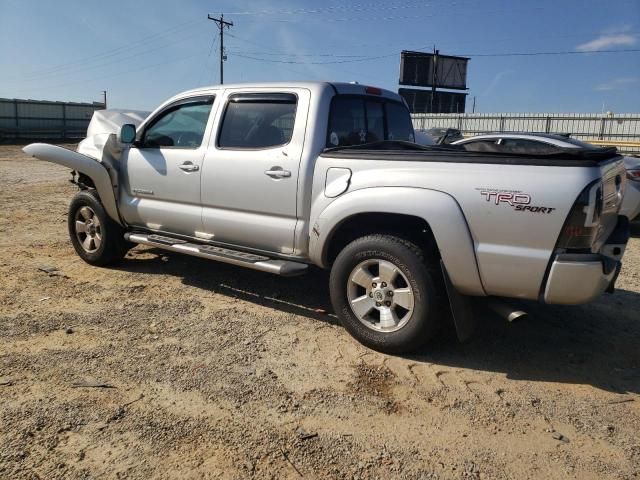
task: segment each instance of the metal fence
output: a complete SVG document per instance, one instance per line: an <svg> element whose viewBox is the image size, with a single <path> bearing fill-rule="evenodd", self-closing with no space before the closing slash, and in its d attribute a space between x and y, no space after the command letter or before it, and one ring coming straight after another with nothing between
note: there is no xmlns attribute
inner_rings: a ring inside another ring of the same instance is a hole
<svg viewBox="0 0 640 480"><path fill-rule="evenodd" d="M94 111L106 108L104 104L99 102L83 103L10 99L0 98L0 141L4 143L26 139L70 140L84 137Z"/></svg>
<svg viewBox="0 0 640 480"><path fill-rule="evenodd" d="M640 154L640 114L607 114L603 115L591 114L514 113L468 113L464 114L411 114L415 129L427 129L435 127L457 128L466 136L492 132L535 132L571 134L571 137L600 145L615 145L622 152L636 154Z"/></svg>

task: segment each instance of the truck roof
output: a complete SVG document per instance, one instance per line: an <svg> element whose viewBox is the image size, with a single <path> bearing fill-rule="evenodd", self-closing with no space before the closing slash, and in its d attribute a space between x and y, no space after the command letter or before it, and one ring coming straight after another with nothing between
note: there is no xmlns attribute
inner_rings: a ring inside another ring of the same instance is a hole
<svg viewBox="0 0 640 480"><path fill-rule="evenodd" d="M217 91L223 89L233 89L240 88L244 89L265 88L285 88L290 87L305 88L317 93L326 89L332 89L339 94L366 95L367 94L403 102L402 97L398 94L389 90L367 85L356 83L317 81L293 81L289 82L266 82L238 83L206 86L193 89L181 93L175 96L180 97L188 94L197 93L205 93L211 91Z"/></svg>

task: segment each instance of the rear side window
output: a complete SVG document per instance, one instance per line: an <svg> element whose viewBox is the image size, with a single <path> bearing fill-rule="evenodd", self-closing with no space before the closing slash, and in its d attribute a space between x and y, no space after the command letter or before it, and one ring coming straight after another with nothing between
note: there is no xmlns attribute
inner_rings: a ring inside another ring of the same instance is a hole
<svg viewBox="0 0 640 480"><path fill-rule="evenodd" d="M413 130L409 111L402 103L393 101L362 96L337 95L333 98L331 106L326 147L349 146L375 142L385 140L395 140L414 141Z"/></svg>
<svg viewBox="0 0 640 480"><path fill-rule="evenodd" d="M218 138L218 147L223 148L246 149L264 149L284 145L290 142L292 137L297 104L297 98L294 94L277 93L275 94L239 94L230 96L224 115Z"/></svg>

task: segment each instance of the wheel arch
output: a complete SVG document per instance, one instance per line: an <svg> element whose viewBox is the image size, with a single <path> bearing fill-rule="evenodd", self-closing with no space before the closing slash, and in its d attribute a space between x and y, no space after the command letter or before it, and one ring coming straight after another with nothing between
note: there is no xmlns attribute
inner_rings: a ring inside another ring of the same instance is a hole
<svg viewBox="0 0 640 480"><path fill-rule="evenodd" d="M310 258L314 263L323 267L329 267L337 252L352 239L372 233L384 233L395 234L412 241L429 252L429 248L442 259L453 285L462 293L470 295L485 295L482 285L475 255L473 240L460 206L450 195L439 191L408 187L378 187L358 190L343 195L331 203L318 215L313 224L309 247Z"/></svg>
<svg viewBox="0 0 640 480"><path fill-rule="evenodd" d="M120 225L122 224L118 211L115 193L107 167L97 160L88 156L58 146L41 143L34 143L23 148L24 153L36 158L65 166L82 174L89 178L94 185L101 202L110 218Z"/></svg>

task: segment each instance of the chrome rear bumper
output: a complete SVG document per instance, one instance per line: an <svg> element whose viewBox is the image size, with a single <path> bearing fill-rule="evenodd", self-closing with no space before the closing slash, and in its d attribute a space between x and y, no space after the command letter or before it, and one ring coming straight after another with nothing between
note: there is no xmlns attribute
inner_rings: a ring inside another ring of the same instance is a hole
<svg viewBox="0 0 640 480"><path fill-rule="evenodd" d="M562 253L556 255L552 263L547 280L543 298L545 303L552 304L564 304L569 305L587 303L594 300L606 291L613 292L615 282L621 267L621 261L629 236L628 220L624 217L619 217L618 225L602 248L601 253L573 254Z"/></svg>

